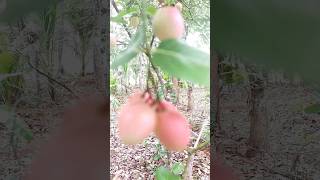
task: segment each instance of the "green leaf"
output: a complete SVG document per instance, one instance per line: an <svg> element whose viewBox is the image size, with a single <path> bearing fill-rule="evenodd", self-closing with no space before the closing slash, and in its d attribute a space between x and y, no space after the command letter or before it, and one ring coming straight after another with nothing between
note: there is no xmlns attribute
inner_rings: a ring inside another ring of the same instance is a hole
<svg viewBox="0 0 320 180"><path fill-rule="evenodd" d="M13 54L6 52L2 52L4 53L0 53L0 74L5 73L9 73L13 70L13 66L14 66L16 60Z"/></svg>
<svg viewBox="0 0 320 180"><path fill-rule="evenodd" d="M119 12L118 16L123 17L129 15L135 14L140 10L136 7L130 7L132 8L121 10L123 11Z"/></svg>
<svg viewBox="0 0 320 180"><path fill-rule="evenodd" d="M180 163L178 163L178 162L174 164L172 168L172 170L173 174L178 175L182 174L184 170L184 165Z"/></svg>
<svg viewBox="0 0 320 180"><path fill-rule="evenodd" d="M111 17L110 19L111 21L116 23L121 24L125 23L125 21L122 17L116 16L115 17Z"/></svg>
<svg viewBox="0 0 320 180"><path fill-rule="evenodd" d="M122 10L123 11L120 11L118 15L113 17L111 17L111 21L114 22L121 24L126 23L125 19L124 21L124 16L130 15L134 14L138 12L138 9L134 7L131 8Z"/></svg>
<svg viewBox="0 0 320 180"><path fill-rule="evenodd" d="M33 139L33 134L30 130L22 128L20 130L20 134L23 138L29 142L30 141Z"/></svg>
<svg viewBox="0 0 320 180"><path fill-rule="evenodd" d="M308 114L316 114L320 113L320 104L316 104L309 106L304 109L304 112Z"/></svg>
<svg viewBox="0 0 320 180"><path fill-rule="evenodd" d="M264 64L269 67L276 69L283 69L290 73L298 73L307 80L320 83L319 73L320 75L320 55L319 51L320 41L320 11L316 8L320 6L320 1L313 1L309 3L302 1L295 0L269 1L263 1L245 0L241 1L235 0L224 0L222 1L215 1L215 5L212 11L215 18L214 23L215 28L213 45L216 50L227 53L232 52L236 53L250 62Z"/></svg>
<svg viewBox="0 0 320 180"><path fill-rule="evenodd" d="M152 16L156 13L157 9L157 8L153 6L150 6L146 8L146 13L151 16Z"/></svg>
<svg viewBox="0 0 320 180"><path fill-rule="evenodd" d="M135 36L130 43L128 48L119 54L114 61L111 66L112 69L114 69L118 67L127 63L135 57L137 56L140 51L141 45L144 41L145 37L145 23L143 23L143 24L139 29Z"/></svg>
<svg viewBox="0 0 320 180"><path fill-rule="evenodd" d="M156 154L153 159L156 161L157 161L162 157L158 154Z"/></svg>
<svg viewBox="0 0 320 180"><path fill-rule="evenodd" d="M166 168L162 166L158 168L155 174L156 180L181 180L181 177L177 175L175 175L172 173Z"/></svg>
<svg viewBox="0 0 320 180"><path fill-rule="evenodd" d="M164 71L172 75L182 79L187 80L207 86L211 85L210 84L210 55L197 49L189 46L178 40L167 40L161 42L159 46L153 54L152 60L153 64L157 65Z"/></svg>

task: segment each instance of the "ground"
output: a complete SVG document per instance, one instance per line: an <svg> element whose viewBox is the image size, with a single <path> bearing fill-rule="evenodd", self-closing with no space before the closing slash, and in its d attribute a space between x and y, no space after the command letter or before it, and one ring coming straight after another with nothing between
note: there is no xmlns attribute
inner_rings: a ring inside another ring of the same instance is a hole
<svg viewBox="0 0 320 180"><path fill-rule="evenodd" d="M41 145L58 126L62 119L64 108L71 104L76 99L69 93L58 86L57 100L55 103L50 100L46 91L42 91L41 94L29 93L24 95L16 110L19 119L18 123L28 126L31 130L33 134L33 138L30 142L18 140L17 146L11 140L12 130L3 123L3 119L0 119L0 179L9 180L20 179L27 166L29 165L35 153ZM124 179L154 179L154 168L164 164L165 158L154 161L154 157L157 151L157 139L152 135L142 144L134 146L127 146L120 143L119 138L116 132L116 113L117 109L112 108L110 118L110 157L110 176L112 177L117 174ZM192 115L194 131L198 133L203 120L209 120L209 99L203 100L207 96L203 89L198 89L193 92L197 95L195 101L195 108L193 113L186 113L185 106L186 102L182 101L179 108L188 118ZM85 78L69 77L65 77L69 80L63 79L59 79L65 84L77 93L82 94L89 94L95 91L96 84L93 76L89 75ZM210 167L210 157L209 148L198 152L195 156L193 174L195 179L209 179ZM173 153L171 156L171 162L184 162L186 159L186 153ZM129 94L118 94L117 97L121 103L123 102ZM0 117L4 117L2 113Z"/></svg>
<svg viewBox="0 0 320 180"><path fill-rule="evenodd" d="M164 165L167 165L167 155L158 160L153 160L157 155L157 144L159 144L159 140L153 135L146 139L143 144L133 145L130 146L122 144L117 133L117 118L119 107L115 108L112 108L111 115L111 137L110 141L111 145L111 149L110 153L111 159L111 172L112 177L117 175L124 180L139 179L143 180L147 179L150 180L154 179L154 173L157 167ZM206 92L204 89L196 88L193 93L195 107L192 112L186 112L186 106L187 102L186 91L182 91L180 98L182 100L179 104L178 109L190 120L193 127L193 131L197 133L199 132L203 121L209 122L209 100L206 96ZM193 179L202 180L206 180L210 179L210 152L208 147L202 151L196 152L193 164ZM187 152L172 152L170 155L170 161L172 166L176 162L186 163L188 156ZM116 95L116 99L120 100L120 104L123 104L130 93L129 91L127 95ZM193 143L196 141L193 138Z"/></svg>
<svg viewBox="0 0 320 180"><path fill-rule="evenodd" d="M257 157L252 158L248 158L244 155L247 149L247 141L249 134L249 122L247 116L247 107L246 102L247 96L247 92L243 87L237 86L226 89L222 101L222 127L226 133L217 138L224 146L224 154L228 164L235 168L239 174L243 174L243 179L258 180L287 180L291 179L300 180L316 180L320 179L320 158L318 155L320 151L319 135L320 131L320 115L316 114L307 114L303 112L304 107L314 103L319 103L319 99L316 92L307 87L288 85L277 84L271 85L267 88L264 100L267 108L267 117L269 121L267 129L267 138L265 147Z"/></svg>

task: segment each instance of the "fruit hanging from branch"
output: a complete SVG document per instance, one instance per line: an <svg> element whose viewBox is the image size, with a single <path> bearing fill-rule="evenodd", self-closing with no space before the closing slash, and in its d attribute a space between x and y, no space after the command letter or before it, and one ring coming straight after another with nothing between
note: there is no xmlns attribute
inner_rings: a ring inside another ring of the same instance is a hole
<svg viewBox="0 0 320 180"><path fill-rule="evenodd" d="M154 131L162 144L169 150L176 151L181 151L187 148L188 144L189 144L191 131L190 126L186 119L178 110L174 105L169 102L165 100L154 100L150 93L148 92L143 93L137 90L134 94L129 97L126 104L122 108L120 112L118 122L120 139L126 144L136 144L140 143L148 136Z"/></svg>
<svg viewBox="0 0 320 180"><path fill-rule="evenodd" d="M177 151L182 151L187 148L188 144L189 144L191 131L190 127L185 117L179 112L177 110L174 106L168 102L163 101L161 106L158 110L157 115L157 119L155 133L156 135L159 139L162 144L165 145L168 150Z"/></svg>
<svg viewBox="0 0 320 180"><path fill-rule="evenodd" d="M147 103L147 96L143 93L136 92L130 97L127 102L122 108L119 115L118 123L120 139L126 144L135 144L140 143L154 130L156 122L156 116L154 107Z"/></svg>
<svg viewBox="0 0 320 180"><path fill-rule="evenodd" d="M178 8L173 6L168 6L159 9L154 16L152 21L153 31L156 37L158 37L161 41L169 39L176 39L181 38L185 30L184 24L184 20Z"/></svg>

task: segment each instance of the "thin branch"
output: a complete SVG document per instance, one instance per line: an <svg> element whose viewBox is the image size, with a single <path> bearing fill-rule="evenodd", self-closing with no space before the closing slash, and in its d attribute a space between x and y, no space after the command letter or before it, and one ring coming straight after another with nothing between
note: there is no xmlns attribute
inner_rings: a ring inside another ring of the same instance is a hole
<svg viewBox="0 0 320 180"><path fill-rule="evenodd" d="M150 48L152 48L154 42L155 36L153 34L152 39L150 44Z"/></svg>
<svg viewBox="0 0 320 180"><path fill-rule="evenodd" d="M199 142L205 127L207 123L204 119L202 126L197 139L195 145L194 143L194 147L189 151L188 152L189 156L187 161L185 170L183 174L184 179L187 180L192 179L192 171L194 156L195 153L205 147L209 144L209 141L207 141L199 145L198 144Z"/></svg>
<svg viewBox="0 0 320 180"><path fill-rule="evenodd" d="M149 57L149 60L151 65L157 76L157 77L159 80L161 88L165 97L166 100L167 94L167 93L164 86L164 83L160 75L160 74L159 70L155 67L151 61L151 55L147 56Z"/></svg>
<svg viewBox="0 0 320 180"><path fill-rule="evenodd" d="M110 1L112 2L112 5L118 14L119 14L120 11L117 6L114 0ZM128 29L128 28L123 22L122 25L126 31L129 37L131 38L132 36Z"/></svg>
<svg viewBox="0 0 320 180"><path fill-rule="evenodd" d="M56 80L45 73L41 71L32 65L30 61L28 59L28 64L32 69L37 70L35 71L49 79L51 81L59 85L65 89L76 97L79 98L79 96L75 93L68 87L62 83Z"/></svg>

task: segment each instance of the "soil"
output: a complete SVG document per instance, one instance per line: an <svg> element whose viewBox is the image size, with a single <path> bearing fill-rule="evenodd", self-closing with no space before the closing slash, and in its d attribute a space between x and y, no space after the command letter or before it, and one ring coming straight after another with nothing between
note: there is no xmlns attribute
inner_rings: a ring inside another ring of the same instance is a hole
<svg viewBox="0 0 320 180"><path fill-rule="evenodd" d="M0 179L9 180L20 179L27 168L38 149L58 126L61 122L64 108L71 104L76 98L65 90L57 86L57 92L56 101L52 102L46 90L42 90L40 94L27 92L23 97L15 110L17 117L17 124L27 127L31 130L33 137L32 141L27 141L19 135L15 136L17 141L11 141L13 132L9 125L5 123L5 119L0 119ZM117 112L118 108L111 108L110 124L110 176L113 177L117 175L123 180L128 179L154 179L154 173L156 168L167 163L167 158L163 157L157 160L153 160L158 151L159 143L156 137L152 135L146 139L144 143L134 146L127 146L121 143L117 134L116 121ZM209 101L208 96L205 90L199 88L194 90L195 103L195 107L192 113L185 110L187 102L184 101L180 102L179 109L185 114L188 119L192 119L193 129L195 133L199 132L203 121L209 121ZM193 173L194 179L205 180L210 178L210 155L209 148L196 152L193 167ZM82 78L68 77L59 80L79 94L88 94L95 92L96 85L92 74ZM172 166L176 162L186 162L187 156L187 152L182 153L170 153L170 161ZM129 94L123 93L115 96L118 101L123 103ZM186 96L186 92L182 92L182 96ZM181 97L183 101L187 97ZM6 117L1 114L1 118Z"/></svg>

